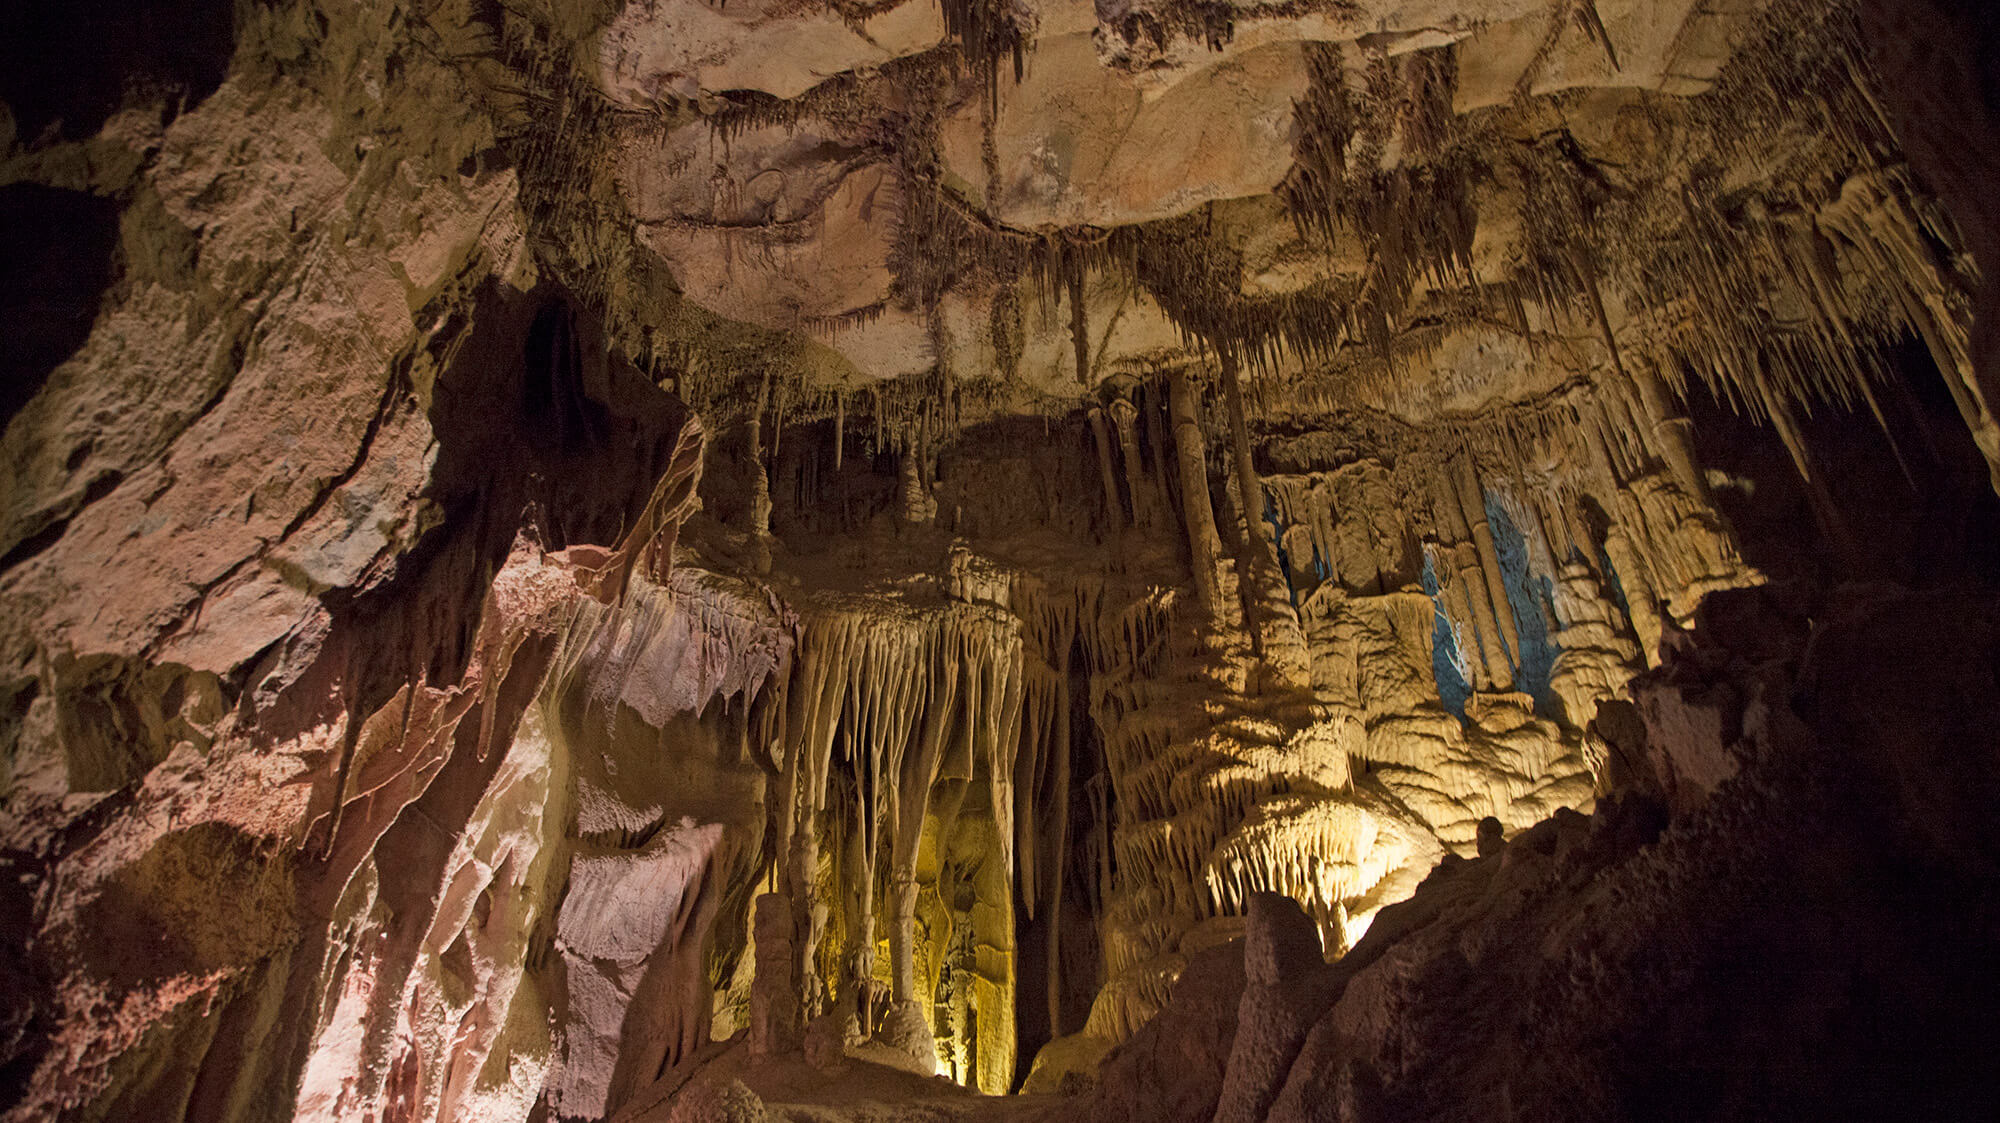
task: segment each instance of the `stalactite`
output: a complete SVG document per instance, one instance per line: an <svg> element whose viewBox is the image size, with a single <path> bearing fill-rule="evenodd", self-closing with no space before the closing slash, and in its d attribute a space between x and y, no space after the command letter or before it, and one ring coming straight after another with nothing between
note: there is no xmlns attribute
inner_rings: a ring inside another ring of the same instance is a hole
<svg viewBox="0 0 2000 1123"><path fill-rule="evenodd" d="M1994 401L2000 397L1992 375L1977 369L1970 356L1969 333L1970 307L1963 291L1953 291L1952 272L1929 248L1934 241L1955 244L1957 239L1942 218L1924 219L1910 201L1917 194L1898 173L1850 177L1834 201L1821 211L1820 221L1856 247L1869 268L1892 293L1905 321L1915 328L1927 346L1982 454L1986 457L1996 490L2000 490L2000 422L1996 422Z"/></svg>
<svg viewBox="0 0 2000 1123"><path fill-rule="evenodd" d="M1127 616L1104 616L1096 586L1058 592L1018 583L1005 597L1009 612L961 602L948 613L889 612L857 605L817 609L805 619L789 692L789 766L797 771L801 801L789 840L794 881L813 861L808 856L830 790L850 793L832 809L845 852L839 864L848 895L837 937L842 941L840 1009L857 1011L867 1029L868 960L878 899L885 901L890 951L891 1016L908 1048L910 1029L929 1014L918 992L914 938L917 891L915 865L932 786L985 776L1000 852L982 867L1018 883L1021 901L1059 925L1064 853L1070 787L1068 652L1078 646L1108 666L1134 666L1153 639L1153 626L1134 627ZM998 1078L997 1039L987 1039L999 994L1012 994L1011 934L1004 949L980 942L975 991L980 1017L980 1080ZM814 953L801 950L793 960L809 966ZM882 876L887 890L879 899L871 886ZM835 769L852 779L832 783Z"/></svg>
<svg viewBox="0 0 2000 1123"><path fill-rule="evenodd" d="M1770 379L1762 367L1752 365L1751 370L1751 386L1762 406L1763 412L1778 432L1806 489L1815 518L1828 540L1850 550L1852 545L1841 514L1828 489L1825 477L1817 470L1817 460L1794 416L1791 403L1771 387Z"/></svg>

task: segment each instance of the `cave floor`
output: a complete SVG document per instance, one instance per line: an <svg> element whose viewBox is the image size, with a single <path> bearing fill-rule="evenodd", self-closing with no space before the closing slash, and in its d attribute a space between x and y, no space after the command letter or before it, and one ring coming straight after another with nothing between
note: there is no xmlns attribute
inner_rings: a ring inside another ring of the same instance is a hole
<svg viewBox="0 0 2000 1123"><path fill-rule="evenodd" d="M920 1076L892 1050L873 1042L849 1047L843 1065L821 1069L798 1055L755 1059L739 1041L722 1047L672 1092L647 1104L637 1104L613 1117L620 1123L707 1123L718 1111L720 1120L730 1120L728 1094L701 1094L690 1087L698 1083L719 1091L739 1082L761 1101L765 1120L787 1123L1034 1123L1049 1116L1063 1097L1035 1094L988 1096L960 1085L942 1075Z"/></svg>

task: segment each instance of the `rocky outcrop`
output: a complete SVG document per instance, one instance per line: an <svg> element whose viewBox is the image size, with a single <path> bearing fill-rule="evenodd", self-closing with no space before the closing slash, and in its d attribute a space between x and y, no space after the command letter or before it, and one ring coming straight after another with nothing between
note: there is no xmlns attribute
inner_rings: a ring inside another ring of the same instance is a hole
<svg viewBox="0 0 2000 1123"><path fill-rule="evenodd" d="M1107 1059L1094 1097L1054 1111L1055 1118L1433 1119L1471 1111L1501 1119L1843 1118L1913 1110L1935 1118L1979 1119L1993 1106L1976 1058L1990 1040L1991 977L1980 969L2000 933L1976 905L1995 872L1989 834L1972 811L1991 792L2000 761L1985 750L1965 752L2000 704L1992 601L1858 591L1821 604L1753 591L1711 596L1697 641L1636 683L1652 763L1590 816L1562 812L1487 856L1446 860L1407 902L1388 908L1353 951L1332 966L1297 959L1274 975L1291 921L1252 910L1242 953L1193 963L1144 1042L1200 1033L1231 1043L1225 1074L1156 1063L1140 1037ZM1732 775L1691 792L1682 761L1727 761ZM1232 1027L1199 1012L1241 992ZM1706 725L1667 716L1667 705L1711 715ZM1888 676L1895 702L1864 701ZM1670 818L1661 791L1679 792Z"/></svg>
<svg viewBox="0 0 2000 1123"><path fill-rule="evenodd" d="M580 600L619 597L633 570L662 575L698 464L701 431L685 410L606 353L596 327L557 286L539 285L521 239L514 173L479 168L477 117L446 112L382 145L383 90L418 105L449 87L443 71L381 87L388 44L346 25L320 34L351 44L377 93L324 96L321 70L274 78L248 68L178 117L130 106L90 141L11 154L13 172L55 177L65 190L123 193L117 276L81 349L60 364L6 431L5 602L7 863L31 884L10 936L9 1098L17 1113L116 1117L133 1109L214 1117L269 1112L337 1116L395 1100L447 1115L538 1096L531 960L538 920L552 911L549 785L561 782L537 736L515 737ZM238 28L245 51L283 52L293 13L268 13ZM503 1058L498 1082L480 1076L488 1055Z"/></svg>

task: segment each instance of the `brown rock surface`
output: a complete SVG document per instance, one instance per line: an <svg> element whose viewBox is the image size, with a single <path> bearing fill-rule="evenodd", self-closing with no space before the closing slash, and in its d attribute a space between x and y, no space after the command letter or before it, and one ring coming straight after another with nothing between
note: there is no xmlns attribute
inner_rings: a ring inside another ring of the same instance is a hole
<svg viewBox="0 0 2000 1123"><path fill-rule="evenodd" d="M737 0L88 3L0 14L0 995L0 1116L8 1120L1059 1120L1988 1118L1995 927L1995 428L1990 35L1951 5L1657 0Z"/></svg>
<svg viewBox="0 0 2000 1123"><path fill-rule="evenodd" d="M1964 814L1990 794L2000 760L1957 739L1993 720L1994 604L1902 594L1812 607L1818 626L1790 617L1781 650L1698 645L1667 663L1725 658L1745 690L1728 706L1743 738L1731 744L1709 732L1706 752L1735 759L1741 771L1671 823L1636 795L1601 807L1594 819L1562 814L1475 861L1448 861L1337 964L1292 967L1279 987L1257 981L1271 954L1253 907L1241 1002L1218 1119L1433 1119L1469 1111L1498 1119L1841 1118L1903 1112L1970 1120L1990 1102L1975 1054L1994 980L1971 965L1990 956L1996 932L1976 905L1968 914L1941 886L1983 884L1992 876L1990 834ZM1097 1100L1056 1118L1111 1118L1135 1104L1151 1118L1206 1119L1215 1081L1206 1071L1149 1070L1163 1088L1112 1083L1112 1060ZM1214 1021L1174 1001L1145 1032L1159 1038L1218 1031ZM1856 705L1885 666L1928 669L1900 676L1894 705ZM1646 736L1686 742L1701 732L1649 723ZM1937 640L1967 658L1951 670L1930 661ZM1862 741L1884 746L1888 758L1843 755ZM1300 1006L1311 1032L1286 1033ZM1776 638L1769 627L1738 639Z"/></svg>

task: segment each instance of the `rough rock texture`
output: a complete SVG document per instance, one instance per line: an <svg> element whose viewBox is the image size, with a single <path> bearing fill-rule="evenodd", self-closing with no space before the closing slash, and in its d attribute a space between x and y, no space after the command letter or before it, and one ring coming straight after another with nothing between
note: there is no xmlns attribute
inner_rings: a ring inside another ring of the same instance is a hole
<svg viewBox="0 0 2000 1123"><path fill-rule="evenodd" d="M1981 1059L1992 1044L1990 961L2000 934L1984 904L1997 868L1991 834L1979 812L2000 782L2000 764L1982 733L2000 708L1995 603L1936 595L1853 593L1817 605L1759 592L1710 599L1715 625L1634 688L1643 701L1704 710L1711 724L1647 721L1642 735L1669 760L1695 755L1731 760L1740 771L1670 818L1656 798L1666 774L1647 775L1589 817L1564 812L1478 860L1448 860L1336 965L1295 965L1279 987L1258 980L1272 959L1273 925L1254 910L1241 958L1192 964L1148 1038L1230 1033L1193 1003L1242 986L1225 1075L1152 1063L1135 1041L1106 1061L1095 1098L1051 1113L1061 1118L1250 1119L1554 1119L1987 1118L1995 1102ZM1928 654L1943 645L1958 655L1945 667Z"/></svg>
<svg viewBox="0 0 2000 1123"><path fill-rule="evenodd" d="M1977 1073L1990 1001L1996 536L1994 89L1984 31L1953 5L1655 0L916 0L177 2L0 15L0 422L0 1109L7 1119L846 1119L1739 1118L1992 1114Z"/></svg>

